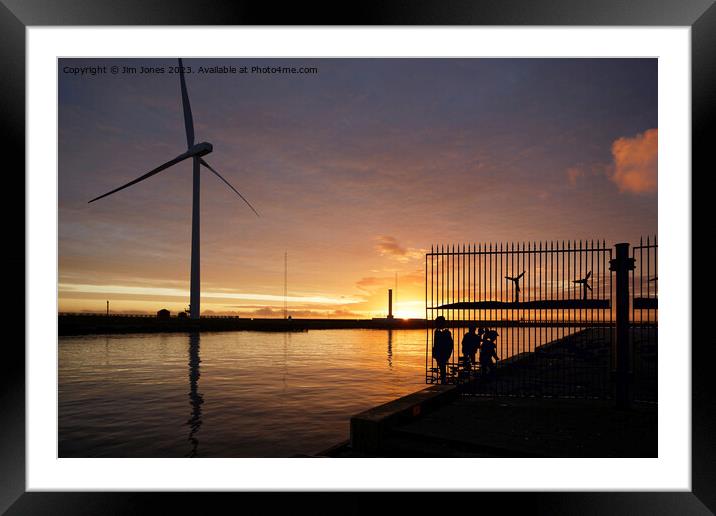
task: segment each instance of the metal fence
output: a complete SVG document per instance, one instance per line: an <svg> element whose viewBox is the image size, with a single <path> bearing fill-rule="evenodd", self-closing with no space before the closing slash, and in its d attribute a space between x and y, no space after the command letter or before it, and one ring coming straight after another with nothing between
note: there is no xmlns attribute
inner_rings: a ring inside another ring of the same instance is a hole
<svg viewBox="0 0 716 516"><path fill-rule="evenodd" d="M658 252L657 239L655 235L654 238L640 239L639 245L632 248L632 257L634 261L634 269L631 273L631 279L630 284L631 296L630 354L633 358L630 364L634 385L634 396L636 400L657 402L658 332L658 293L657 258Z"/></svg>
<svg viewBox="0 0 716 516"><path fill-rule="evenodd" d="M554 242L500 243L433 246L425 258L425 287L427 328L425 367L427 383L443 382L440 364L433 356L434 324L436 317L443 316L453 339L453 351L444 369L444 382L460 384L462 392L475 395L584 397L607 398L614 396L617 364L615 359L616 337L614 274L610 269L613 259L613 250L604 240ZM481 358L482 349L473 355L462 345L475 337L466 337L470 326L476 327L476 333L493 331L499 334L493 339L499 361L491 365ZM637 369L642 376L656 372L641 365L643 359L657 353L655 346L637 344L639 351L632 354L635 374ZM655 319L640 321L640 326L656 334ZM651 333L643 338L632 331L632 342L652 342ZM648 242L644 249L656 256ZM648 398L648 388L640 390ZM641 310L636 297L634 306ZM644 251L638 246L635 253Z"/></svg>

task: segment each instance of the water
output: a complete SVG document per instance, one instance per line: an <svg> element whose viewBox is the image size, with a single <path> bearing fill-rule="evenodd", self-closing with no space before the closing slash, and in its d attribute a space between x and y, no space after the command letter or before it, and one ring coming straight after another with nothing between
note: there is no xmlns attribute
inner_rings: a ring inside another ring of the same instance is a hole
<svg viewBox="0 0 716 516"><path fill-rule="evenodd" d="M166 334L65 337L59 339L59 457L288 457L299 454L314 454L349 437L349 416L425 387L425 330L321 330L302 333L229 332L196 335Z"/></svg>
<svg viewBox="0 0 716 516"><path fill-rule="evenodd" d="M426 330L318 330L303 333L235 332L62 337L59 341L59 456L64 457L288 457L300 454L314 454L348 438L350 416L425 387ZM499 328L498 354L502 360L577 331L571 328ZM454 329L456 361L464 328Z"/></svg>

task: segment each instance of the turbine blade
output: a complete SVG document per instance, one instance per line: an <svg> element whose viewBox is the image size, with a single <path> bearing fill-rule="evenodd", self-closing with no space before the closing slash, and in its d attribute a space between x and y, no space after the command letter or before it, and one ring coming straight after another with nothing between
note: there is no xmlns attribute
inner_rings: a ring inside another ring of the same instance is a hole
<svg viewBox="0 0 716 516"><path fill-rule="evenodd" d="M590 291L593 290L591 286L589 284L585 284L585 285Z"/></svg>
<svg viewBox="0 0 716 516"><path fill-rule="evenodd" d="M238 195L249 207L256 215L258 218L259 214L258 213L245 197L236 189L224 178L203 159L199 158L200 163L211 171L218 177Z"/></svg>
<svg viewBox="0 0 716 516"><path fill-rule="evenodd" d="M523 277L526 271L524 271L519 275L518 275L517 279L519 279Z"/></svg>
<svg viewBox="0 0 716 516"><path fill-rule="evenodd" d="M589 271L586 276L585 279L585 280L590 278L590 277L592 273L592 271Z"/></svg>
<svg viewBox="0 0 716 516"><path fill-rule="evenodd" d="M181 88L183 110L188 149L194 145L194 134L193 119L184 75L182 59L179 57L180 84Z"/></svg>
<svg viewBox="0 0 716 516"><path fill-rule="evenodd" d="M89 201L87 203L91 203L133 185L146 179L192 156L188 153L184 153L165 163L145 174L134 180Z"/></svg>

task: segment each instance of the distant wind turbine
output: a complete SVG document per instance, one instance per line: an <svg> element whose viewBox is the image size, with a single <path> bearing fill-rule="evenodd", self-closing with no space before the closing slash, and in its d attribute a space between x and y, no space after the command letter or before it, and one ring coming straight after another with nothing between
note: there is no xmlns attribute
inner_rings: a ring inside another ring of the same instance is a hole
<svg viewBox="0 0 716 516"><path fill-rule="evenodd" d="M198 319L200 315L200 165L204 166L219 178L241 198L258 217L258 213L244 196L202 158L213 151L213 145L207 142L195 143L193 119L185 81L182 59L179 59L180 84L187 143L187 151L134 180L89 201L91 203L124 189L151 177L166 169L187 159L191 158L193 163L192 233L191 252L190 299L189 311L191 319Z"/></svg>
<svg viewBox="0 0 716 516"><path fill-rule="evenodd" d="M588 281L592 273L590 270L585 277L581 279L577 280L573 280L573 283L582 285L583 295L583 299L586 300L587 298L587 289L591 292L592 288L588 283Z"/></svg>
<svg viewBox="0 0 716 516"><path fill-rule="evenodd" d="M524 276L525 272L524 270L522 273L515 277L505 276L505 279L513 282L514 284L514 302L519 302L519 294L520 290L519 285L519 280Z"/></svg>
<svg viewBox="0 0 716 516"><path fill-rule="evenodd" d="M655 283L655 291L656 293L656 289L658 288L658 283L656 283L658 281L658 277L656 275L655 277L648 280L649 283Z"/></svg>

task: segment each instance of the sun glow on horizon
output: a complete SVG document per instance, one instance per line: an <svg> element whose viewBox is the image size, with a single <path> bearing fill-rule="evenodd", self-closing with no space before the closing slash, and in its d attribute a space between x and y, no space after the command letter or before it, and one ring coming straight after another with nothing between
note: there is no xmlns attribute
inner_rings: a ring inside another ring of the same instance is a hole
<svg viewBox="0 0 716 516"><path fill-rule="evenodd" d="M98 285L63 282L59 284L59 313L106 313L106 302L110 300L110 313L152 315L164 307L174 313L185 310L188 303L188 288L144 287L133 285ZM363 295L299 294L293 293L286 297L289 315L295 318L371 318L387 316L387 300L382 294L364 293ZM283 302L285 298L281 295L239 292L223 290L202 292L202 315L228 315L267 318L284 318ZM404 300L394 305L394 317L406 319L422 317L424 300Z"/></svg>

